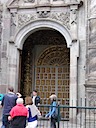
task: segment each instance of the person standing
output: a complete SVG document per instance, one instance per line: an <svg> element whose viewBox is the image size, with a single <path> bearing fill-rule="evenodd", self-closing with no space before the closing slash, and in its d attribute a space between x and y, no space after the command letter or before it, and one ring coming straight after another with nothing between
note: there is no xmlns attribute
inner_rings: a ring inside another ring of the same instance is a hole
<svg viewBox="0 0 96 128"><path fill-rule="evenodd" d="M18 98L16 102L18 104L12 108L10 112L10 116L8 118L9 121L11 121L11 128L25 128L26 126L26 121L28 114L28 110L27 109L23 104L23 99L22 98Z"/></svg>
<svg viewBox="0 0 96 128"><path fill-rule="evenodd" d="M16 104L17 96L14 92L14 88L13 87L9 87L8 89L8 93L4 95L4 96L1 102L1 106L3 107L3 116L2 121L5 128L9 128L9 123L8 119L9 113L11 110Z"/></svg>
<svg viewBox="0 0 96 128"><path fill-rule="evenodd" d="M25 100L26 107L28 110L28 126L26 127L31 128L36 128L37 126L37 122L38 116L41 116L41 114L37 107L33 104L32 99L31 97L26 97Z"/></svg>
<svg viewBox="0 0 96 128"><path fill-rule="evenodd" d="M50 110L46 116L44 117L51 119L51 128L56 128L56 120L53 116L56 111L56 106L57 104L56 99L57 101L57 96L54 94L53 94L49 97L51 101L51 103Z"/></svg>
<svg viewBox="0 0 96 128"><path fill-rule="evenodd" d="M32 98L33 104L37 106L40 105L40 98L37 94L37 90L33 90L33 93Z"/></svg>

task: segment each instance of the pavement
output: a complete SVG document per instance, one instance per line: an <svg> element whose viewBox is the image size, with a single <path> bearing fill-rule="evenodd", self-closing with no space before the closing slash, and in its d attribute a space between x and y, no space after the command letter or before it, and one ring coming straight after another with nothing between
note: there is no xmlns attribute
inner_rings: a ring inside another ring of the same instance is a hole
<svg viewBox="0 0 96 128"><path fill-rule="evenodd" d="M81 126L79 125L74 124L70 124L70 123L66 121L62 121L61 123L60 121L60 128L81 128ZM38 127L36 128L50 128L50 121L38 121ZM0 120L0 128L1 128L2 122Z"/></svg>

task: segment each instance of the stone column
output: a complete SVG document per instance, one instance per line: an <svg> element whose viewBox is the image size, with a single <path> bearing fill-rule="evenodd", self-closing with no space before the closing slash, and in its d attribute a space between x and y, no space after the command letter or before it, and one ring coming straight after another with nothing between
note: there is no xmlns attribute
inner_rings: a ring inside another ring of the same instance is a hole
<svg viewBox="0 0 96 128"><path fill-rule="evenodd" d="M10 17L9 13L6 8L6 3L4 0L5 3L3 5L3 11L2 16L3 14L2 23L2 36L1 51L1 76L2 74L1 79L1 86L0 90L2 90L2 93L6 93L8 85L8 82L7 84L8 80L8 76L7 78L8 74L8 64L7 66L8 62L8 53L7 55L8 51L8 42L10 35Z"/></svg>
<svg viewBox="0 0 96 128"><path fill-rule="evenodd" d="M9 43L9 48L8 61L8 85L10 85L14 87L17 92L18 85L16 76L18 76L17 71L17 60L18 62L19 58L17 58L17 48L15 46L14 42L12 43L13 42Z"/></svg>
<svg viewBox="0 0 96 128"><path fill-rule="evenodd" d="M77 7L79 6L75 5L71 5L70 8L70 30L73 42L72 41L72 46L70 48L70 106L77 106L77 59L79 51L79 47L77 46L79 46L79 42L77 40ZM70 119L75 120L76 116L76 109L70 109ZM73 114L74 112L74 116Z"/></svg>
<svg viewBox="0 0 96 128"><path fill-rule="evenodd" d="M96 1L94 0L90 0L92 1L88 1L88 5L87 5L88 7L87 14L88 12L87 17L87 56L86 56L87 61L86 78L86 82L85 84L86 90L87 106L94 107L96 107ZM87 114L87 116L86 125L90 124L89 123L93 125L93 126L90 127L96 127L96 121L94 124L94 119L95 113L92 114L91 112L92 117L91 115L91 118L89 114ZM88 125L87 127L89 128Z"/></svg>
<svg viewBox="0 0 96 128"><path fill-rule="evenodd" d="M79 51L79 42L78 41L74 41L72 44L72 46L70 48L70 106L77 106L77 57L79 57L79 53L78 55ZM71 120L75 120L76 116L76 109L70 109L70 120L73 119Z"/></svg>

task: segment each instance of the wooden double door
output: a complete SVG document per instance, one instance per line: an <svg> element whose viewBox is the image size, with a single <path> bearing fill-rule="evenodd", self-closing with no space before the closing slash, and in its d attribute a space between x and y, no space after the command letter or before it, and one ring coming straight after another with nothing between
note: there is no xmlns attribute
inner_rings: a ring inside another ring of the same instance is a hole
<svg viewBox="0 0 96 128"><path fill-rule="evenodd" d="M69 78L69 73L70 73L69 69L69 65L64 65L62 66L39 66L35 67L35 87L37 91L38 89L38 94L41 98L41 103L44 104L50 104L49 96L52 94L56 94L58 98L58 102L59 100L60 104L65 105L69 105L69 81L70 83ZM65 110L61 109L61 113L63 117L68 118L69 114L69 110L63 111Z"/></svg>

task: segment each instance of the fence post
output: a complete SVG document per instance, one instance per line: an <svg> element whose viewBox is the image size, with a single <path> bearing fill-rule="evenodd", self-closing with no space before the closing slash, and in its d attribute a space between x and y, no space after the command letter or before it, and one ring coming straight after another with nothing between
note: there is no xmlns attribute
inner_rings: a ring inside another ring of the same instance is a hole
<svg viewBox="0 0 96 128"><path fill-rule="evenodd" d="M56 128L60 128L60 106L58 104L58 117L57 121L58 127Z"/></svg>
<svg viewBox="0 0 96 128"><path fill-rule="evenodd" d="M88 109L85 109L85 128L86 128L86 110ZM85 108L86 106L86 96L85 98Z"/></svg>

